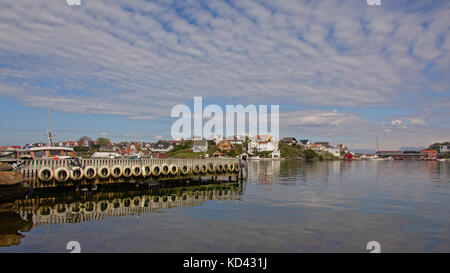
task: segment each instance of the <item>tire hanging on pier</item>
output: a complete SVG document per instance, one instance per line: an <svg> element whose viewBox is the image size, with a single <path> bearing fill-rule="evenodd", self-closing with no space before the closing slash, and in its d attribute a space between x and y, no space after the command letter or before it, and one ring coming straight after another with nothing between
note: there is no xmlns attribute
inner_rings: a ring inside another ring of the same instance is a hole
<svg viewBox="0 0 450 273"><path fill-rule="evenodd" d="M122 175L127 178L131 177L133 174L132 168L128 166L125 166L123 169Z"/></svg>
<svg viewBox="0 0 450 273"><path fill-rule="evenodd" d="M189 171L189 167L187 165L183 165L181 169L180 168L180 172L184 175L187 175Z"/></svg>
<svg viewBox="0 0 450 273"><path fill-rule="evenodd" d="M70 177L71 180L76 181L81 180L83 177L83 170L79 167L75 167L71 169L69 173Z"/></svg>
<svg viewBox="0 0 450 273"><path fill-rule="evenodd" d="M69 178L69 171L64 167L58 167L54 172L54 177L56 181L61 182L59 183L66 182Z"/></svg>
<svg viewBox="0 0 450 273"><path fill-rule="evenodd" d="M227 172L228 170L228 164L225 163L223 166L223 172Z"/></svg>
<svg viewBox="0 0 450 273"><path fill-rule="evenodd" d="M88 179L93 179L95 178L97 173L95 168L92 166L86 166L84 170L84 177Z"/></svg>
<svg viewBox="0 0 450 273"><path fill-rule="evenodd" d="M200 165L199 164L195 164L193 168L193 172L196 174L198 174L200 171Z"/></svg>
<svg viewBox="0 0 450 273"><path fill-rule="evenodd" d="M163 164L161 168L161 171L163 175L167 175L168 174L170 170L167 164Z"/></svg>
<svg viewBox="0 0 450 273"><path fill-rule="evenodd" d="M147 165L143 165L142 168L142 176L145 177L150 176L150 175L152 171L152 169L150 165L146 164Z"/></svg>
<svg viewBox="0 0 450 273"><path fill-rule="evenodd" d="M205 174L206 172L207 174L207 167L204 163L201 167L201 172Z"/></svg>
<svg viewBox="0 0 450 273"><path fill-rule="evenodd" d="M238 163L233 164L235 165L235 169L234 167L235 172L237 172L237 174L240 170L240 164Z"/></svg>
<svg viewBox="0 0 450 273"><path fill-rule="evenodd" d="M155 176L159 176L161 172L161 167L158 165L153 165L151 172L152 175Z"/></svg>
<svg viewBox="0 0 450 273"><path fill-rule="evenodd" d="M235 167L236 166L232 163L230 163L228 169L229 167L229 171L232 172L234 171Z"/></svg>
<svg viewBox="0 0 450 273"><path fill-rule="evenodd" d="M219 163L219 165L218 163L216 168L218 172L222 172L223 170L223 165Z"/></svg>
<svg viewBox="0 0 450 273"><path fill-rule="evenodd" d="M98 169L98 176L103 179L105 179L109 177L111 173L110 168L107 166L103 166Z"/></svg>
<svg viewBox="0 0 450 273"><path fill-rule="evenodd" d="M215 165L213 163L209 163L208 166L208 172L213 173L215 170Z"/></svg>
<svg viewBox="0 0 450 273"><path fill-rule="evenodd" d="M117 179L121 177L122 175L122 170L121 166L117 165L116 165L111 168L111 175L112 177Z"/></svg>
<svg viewBox="0 0 450 273"><path fill-rule="evenodd" d="M134 165L132 168L132 172L133 176L137 177L141 176L142 172L142 170L141 166L138 165Z"/></svg>
<svg viewBox="0 0 450 273"><path fill-rule="evenodd" d="M39 180L46 182L50 181L53 177L53 172L51 168L47 167L44 167L39 170L38 175Z"/></svg>
<svg viewBox="0 0 450 273"><path fill-rule="evenodd" d="M169 166L170 174L175 175L178 173L178 166L177 166L174 164L173 164Z"/></svg>

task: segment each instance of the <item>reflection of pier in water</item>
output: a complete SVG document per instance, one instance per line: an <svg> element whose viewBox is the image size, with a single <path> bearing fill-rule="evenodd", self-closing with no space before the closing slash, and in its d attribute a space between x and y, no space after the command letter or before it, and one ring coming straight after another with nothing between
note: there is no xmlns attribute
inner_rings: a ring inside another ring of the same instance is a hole
<svg viewBox="0 0 450 273"><path fill-rule="evenodd" d="M210 200L238 200L242 192L242 184L238 182L228 183L189 186L170 188L160 188L154 189L106 192L91 193L74 197L63 196L59 197L45 197L16 201L17 212L23 220L32 222L33 227L42 224L79 223L81 222L95 220L102 220L106 217L111 216L139 215L146 213L158 213L163 209L167 209L177 207L186 207L201 206L203 202Z"/></svg>

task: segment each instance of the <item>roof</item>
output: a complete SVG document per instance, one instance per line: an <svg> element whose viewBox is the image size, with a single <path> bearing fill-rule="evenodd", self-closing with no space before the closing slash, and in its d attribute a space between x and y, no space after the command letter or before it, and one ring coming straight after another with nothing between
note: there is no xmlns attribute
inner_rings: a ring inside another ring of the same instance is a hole
<svg viewBox="0 0 450 273"><path fill-rule="evenodd" d="M71 151L75 151L72 148L64 147L45 146L41 147L34 147L26 149L23 149L23 151L34 151L51 150L58 150Z"/></svg>
<svg viewBox="0 0 450 273"><path fill-rule="evenodd" d="M325 146L326 148L330 148L331 147L329 143L330 142L316 142L315 141L314 146L315 144Z"/></svg>
<svg viewBox="0 0 450 273"><path fill-rule="evenodd" d="M193 147L198 146L207 146L207 140L194 140L193 143Z"/></svg>
<svg viewBox="0 0 450 273"><path fill-rule="evenodd" d="M156 143L152 144L151 148L154 149L165 149L169 148L172 144L166 141L161 140Z"/></svg>

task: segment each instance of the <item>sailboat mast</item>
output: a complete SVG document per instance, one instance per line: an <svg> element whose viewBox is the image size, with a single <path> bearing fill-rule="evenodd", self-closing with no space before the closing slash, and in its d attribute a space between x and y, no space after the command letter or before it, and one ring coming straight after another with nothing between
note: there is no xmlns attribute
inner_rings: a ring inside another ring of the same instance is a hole
<svg viewBox="0 0 450 273"><path fill-rule="evenodd" d="M379 148L378 135L376 138L376 151L378 154Z"/></svg>
<svg viewBox="0 0 450 273"><path fill-rule="evenodd" d="M52 126L50 113L50 109L48 107L48 113L49 127L48 134L49 146L54 146L54 137L52 131Z"/></svg>

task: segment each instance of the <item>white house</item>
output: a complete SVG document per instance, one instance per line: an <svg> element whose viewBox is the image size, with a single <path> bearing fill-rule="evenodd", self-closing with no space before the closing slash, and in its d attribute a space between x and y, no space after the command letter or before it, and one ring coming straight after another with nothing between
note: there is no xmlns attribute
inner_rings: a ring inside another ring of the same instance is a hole
<svg viewBox="0 0 450 273"><path fill-rule="evenodd" d="M257 135L256 137L252 137L248 145L248 152L251 154L255 154L259 152L273 152L278 150L278 140L274 137L272 137L268 135Z"/></svg>
<svg viewBox="0 0 450 273"><path fill-rule="evenodd" d="M207 140L194 140L193 143L192 151L195 152L207 152L208 148L208 144Z"/></svg>
<svg viewBox="0 0 450 273"><path fill-rule="evenodd" d="M329 147L331 148L327 148L327 152L331 154L336 157L340 157L340 149L338 148Z"/></svg>
<svg viewBox="0 0 450 273"><path fill-rule="evenodd" d="M439 148L439 152L441 153L445 153L450 152L450 145L440 145Z"/></svg>
<svg viewBox="0 0 450 273"><path fill-rule="evenodd" d="M211 135L210 140L212 140L214 143L216 145L222 141L224 140L222 139L224 139L222 135L218 135L215 134Z"/></svg>
<svg viewBox="0 0 450 273"><path fill-rule="evenodd" d="M151 151L156 153L157 152L164 153L174 149L173 145L166 141L160 140L158 142L153 144L151 148Z"/></svg>
<svg viewBox="0 0 450 273"><path fill-rule="evenodd" d="M243 144L245 140L245 136L239 136L236 135L228 137L225 139L231 142L230 143L234 145L238 144L241 145Z"/></svg>

